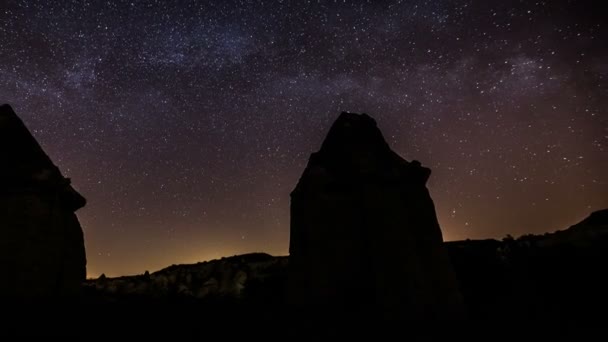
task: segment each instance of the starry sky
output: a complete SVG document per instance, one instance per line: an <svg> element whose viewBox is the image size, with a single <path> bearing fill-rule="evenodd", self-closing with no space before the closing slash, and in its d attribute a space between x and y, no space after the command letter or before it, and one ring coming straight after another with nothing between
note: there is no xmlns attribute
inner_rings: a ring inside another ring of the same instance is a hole
<svg viewBox="0 0 608 342"><path fill-rule="evenodd" d="M416 159L434 170L428 184L446 240L515 236L563 229L596 210L608 207L608 33L600 11L591 1L524 1L502 0L474 1L226 1L26 1L4 0L0 6L0 103L10 103L61 170L89 201L78 213L85 234L89 276L133 274L156 270L174 263L188 263L253 251L284 255L289 251L289 195L305 166L310 153L318 149L329 127L341 111L366 112L375 118L392 148L407 160Z"/></svg>

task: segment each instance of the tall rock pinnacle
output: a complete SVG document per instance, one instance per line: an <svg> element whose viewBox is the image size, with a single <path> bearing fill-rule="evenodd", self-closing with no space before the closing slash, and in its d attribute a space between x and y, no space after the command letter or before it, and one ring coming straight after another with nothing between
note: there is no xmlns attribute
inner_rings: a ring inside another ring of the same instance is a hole
<svg viewBox="0 0 608 342"><path fill-rule="evenodd" d="M9 105L1 105L0 110L0 273L2 277L0 284L0 297L49 297L76 294L86 276L86 260L82 230L74 212L85 205L85 199L71 187L69 179L65 179Z"/></svg>
<svg viewBox="0 0 608 342"><path fill-rule="evenodd" d="M301 306L320 305L338 308L371 308L385 316L421 319L450 319L462 311L461 296L446 252L442 244L442 236L433 203L425 184L431 172L416 161L408 162L392 151L384 139L374 119L365 114L342 113L332 126L319 151L311 155L309 162L291 196L291 226L289 294L291 302Z"/></svg>

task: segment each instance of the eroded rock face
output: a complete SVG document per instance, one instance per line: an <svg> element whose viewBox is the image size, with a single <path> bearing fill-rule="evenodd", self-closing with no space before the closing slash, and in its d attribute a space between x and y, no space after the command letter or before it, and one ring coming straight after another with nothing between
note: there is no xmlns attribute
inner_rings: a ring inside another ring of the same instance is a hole
<svg viewBox="0 0 608 342"><path fill-rule="evenodd" d="M86 260L82 230L74 212L85 205L85 199L71 187L69 179L64 178L9 105L1 105L0 110L0 273L2 277L0 284L0 297L44 297L77 294L86 276Z"/></svg>
<svg viewBox="0 0 608 342"><path fill-rule="evenodd" d="M451 319L462 312L462 301L447 254L442 244L442 234L437 220L433 202L425 185L431 171L416 161L407 162L389 148L374 120L365 114L342 113L331 128L320 150L312 154L304 172L291 196L291 224L289 294L291 302L303 306L333 306L337 308L372 308L382 315L397 317Z"/></svg>

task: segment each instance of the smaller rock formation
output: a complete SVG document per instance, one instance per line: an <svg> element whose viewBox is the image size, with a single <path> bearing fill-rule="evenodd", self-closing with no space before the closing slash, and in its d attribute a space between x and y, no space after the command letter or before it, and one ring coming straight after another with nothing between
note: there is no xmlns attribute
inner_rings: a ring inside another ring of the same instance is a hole
<svg viewBox="0 0 608 342"><path fill-rule="evenodd" d="M442 243L442 236L431 197L425 185L431 171L416 161L408 162L391 150L372 118L365 114L342 113L332 126L320 150L312 154L304 172L291 196L291 229L289 275L289 297L293 304L310 308L329 307L347 311L358 310L374 316L398 317L417 320L452 320L463 312L461 297L449 259Z"/></svg>
<svg viewBox="0 0 608 342"><path fill-rule="evenodd" d="M74 212L85 205L85 200L70 184L70 180L62 176L59 170L52 162L9 105L1 105L0 110L0 273L2 277L0 284L0 296L13 298L24 297L48 297L77 294L86 276L86 260L82 230Z"/></svg>

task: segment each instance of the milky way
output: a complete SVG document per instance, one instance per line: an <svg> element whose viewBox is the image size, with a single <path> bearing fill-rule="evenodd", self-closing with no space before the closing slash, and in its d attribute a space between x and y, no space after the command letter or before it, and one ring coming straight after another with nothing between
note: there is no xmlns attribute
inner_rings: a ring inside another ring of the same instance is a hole
<svg viewBox="0 0 608 342"><path fill-rule="evenodd" d="M175 263L193 262L252 251L287 254L289 236L289 196L311 153L318 149L327 130L341 111L366 112L375 118L392 148L406 159L417 159L434 170L429 184L446 240L512 236L563 229L597 209L608 207L608 115L607 111L608 35L600 10L583 1L178 1L5 1L0 6L0 102L10 103L62 171L88 200L87 207L78 212L85 232L89 276L139 273Z"/></svg>

